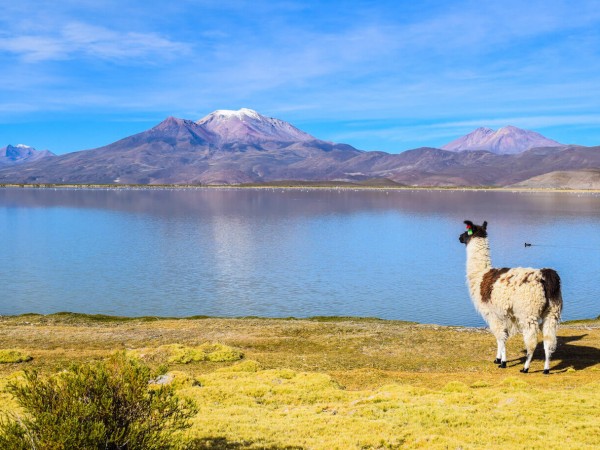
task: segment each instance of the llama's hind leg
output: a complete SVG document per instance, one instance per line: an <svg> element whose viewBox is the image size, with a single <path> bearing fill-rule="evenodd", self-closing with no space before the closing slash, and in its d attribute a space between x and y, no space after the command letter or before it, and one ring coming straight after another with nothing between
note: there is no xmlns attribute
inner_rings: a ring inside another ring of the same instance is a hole
<svg viewBox="0 0 600 450"><path fill-rule="evenodd" d="M545 353L544 374L550 374L550 362L551 356L553 352L556 347L556 336L548 337L549 338L544 337L544 347Z"/></svg>
<svg viewBox="0 0 600 450"><path fill-rule="evenodd" d="M558 319L557 315L548 314L544 319L542 326L543 339L544 345L545 355L544 374L549 374L550 368L550 359L552 354L556 348L557 342L557 337L556 337L559 319Z"/></svg>
<svg viewBox="0 0 600 450"><path fill-rule="evenodd" d="M526 360L523 369L521 369L521 373L528 373L529 369L534 352L537 345L537 334L538 326L536 321L523 326L523 336L526 349L527 353Z"/></svg>

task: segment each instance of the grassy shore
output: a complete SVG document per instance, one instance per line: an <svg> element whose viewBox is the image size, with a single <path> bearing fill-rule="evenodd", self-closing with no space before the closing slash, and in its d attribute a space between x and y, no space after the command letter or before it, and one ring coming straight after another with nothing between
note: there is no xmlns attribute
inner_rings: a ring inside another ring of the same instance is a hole
<svg viewBox="0 0 600 450"><path fill-rule="evenodd" d="M541 188L489 186L414 186L404 185L388 180L368 180L359 182L329 181L318 182L302 181L282 181L259 183L216 185L177 184L97 184L93 183L87 184L57 184L53 183L31 184L5 183L0 184L0 188L56 189L126 189L137 190L166 189L292 189L312 189L371 190L421 190L450 191L454 190L465 191L496 191L533 193L548 192L559 192L580 194L585 193L595 194L600 193L600 189Z"/></svg>
<svg viewBox="0 0 600 450"><path fill-rule="evenodd" d="M200 410L187 437L198 448L221 449L263 448L272 449L451 448L597 448L600 433L600 319L563 324L559 332L559 345L552 363L550 376L542 376L541 345L528 375L519 373L524 356L521 339L510 339L508 369L499 369L491 362L495 354L495 340L486 330L356 318L274 319L164 318L127 318L65 314L33 315L0 318L0 387L19 375L24 368L34 368L47 373L58 371L76 361L80 362L101 359L117 350L125 350L155 368L162 367L182 395L196 400ZM4 392L0 399L0 411L15 411L14 401ZM12 362L8 351L21 352L22 362Z"/></svg>

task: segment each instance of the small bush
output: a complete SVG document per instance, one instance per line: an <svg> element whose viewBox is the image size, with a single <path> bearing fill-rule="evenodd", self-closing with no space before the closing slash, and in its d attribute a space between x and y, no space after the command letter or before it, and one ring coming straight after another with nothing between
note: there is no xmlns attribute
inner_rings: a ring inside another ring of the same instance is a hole
<svg viewBox="0 0 600 450"><path fill-rule="evenodd" d="M11 349L2 349L0 352L0 363L16 363L27 362L33 359L32 357L21 352L17 350Z"/></svg>
<svg viewBox="0 0 600 450"><path fill-rule="evenodd" d="M167 385L149 388L152 377L149 368L137 361L120 353L103 362L74 366L65 371L50 377L42 377L35 371L25 371L24 381L20 383L9 383L7 389L16 399L24 414L19 417L5 417L0 424L0 449L99 449L148 450L172 448L174 444L172 432L187 428L191 417L196 413L196 406L189 400L180 400L175 394L174 387Z"/></svg>

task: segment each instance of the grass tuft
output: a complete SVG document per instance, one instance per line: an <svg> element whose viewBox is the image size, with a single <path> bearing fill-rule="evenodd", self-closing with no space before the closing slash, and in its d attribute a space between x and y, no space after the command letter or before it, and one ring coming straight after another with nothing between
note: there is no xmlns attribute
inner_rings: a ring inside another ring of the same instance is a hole
<svg viewBox="0 0 600 450"><path fill-rule="evenodd" d="M33 359L30 355L24 353L18 350L10 349L0 349L0 364L16 363L27 362Z"/></svg>
<svg viewBox="0 0 600 450"><path fill-rule="evenodd" d="M464 392L468 391L468 388L466 384L459 381L451 381L444 386L443 391L446 392Z"/></svg>
<svg viewBox="0 0 600 450"><path fill-rule="evenodd" d="M251 360L247 360L225 368L218 369L218 371L235 372L257 372L262 368L258 362Z"/></svg>
<svg viewBox="0 0 600 450"><path fill-rule="evenodd" d="M218 344L205 344L199 347L199 348L205 355L206 360L213 362L230 362L237 361L243 358L243 353L229 346L216 343Z"/></svg>
<svg viewBox="0 0 600 450"><path fill-rule="evenodd" d="M528 386L528 383L523 380L516 377L511 376L504 379L501 384L504 386L517 389L522 389Z"/></svg>
<svg viewBox="0 0 600 450"><path fill-rule="evenodd" d="M470 387L475 389L479 388L483 388L491 386L492 385L488 382L482 380L478 380L476 381L470 385Z"/></svg>
<svg viewBox="0 0 600 450"><path fill-rule="evenodd" d="M206 343L199 346L192 347L179 344L169 344L160 346L156 348L146 348L131 350L128 354L149 362L176 364L188 364L208 361L211 362L230 362L242 360L243 356L242 352L224 344L216 343Z"/></svg>

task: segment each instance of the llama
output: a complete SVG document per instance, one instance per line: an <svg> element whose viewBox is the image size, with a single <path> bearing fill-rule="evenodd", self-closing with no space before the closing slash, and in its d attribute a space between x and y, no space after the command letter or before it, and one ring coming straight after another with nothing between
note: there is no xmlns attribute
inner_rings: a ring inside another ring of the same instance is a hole
<svg viewBox="0 0 600 450"><path fill-rule="evenodd" d="M495 362L501 368L506 368L506 339L520 331L523 335L527 354L522 373L528 372L537 342L538 329L542 330L545 354L544 374L549 374L551 355L556 347L556 334L562 310L562 299L559 276L553 269L511 268L492 268L487 233L487 221L480 226L466 220L467 231L460 235L459 241L466 245L467 257L467 283L474 306L483 317L497 340L497 352Z"/></svg>

